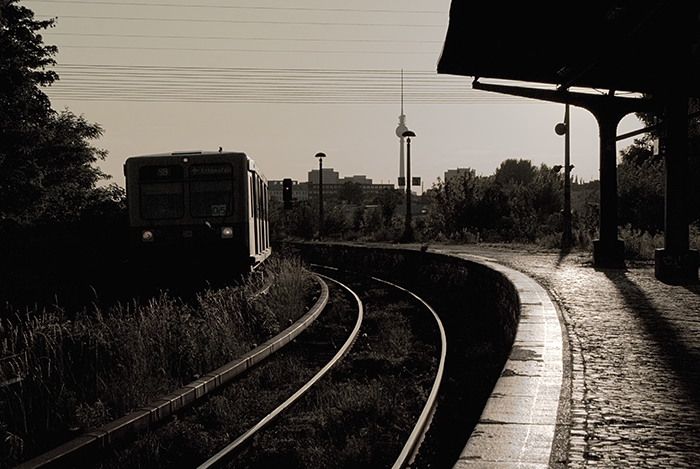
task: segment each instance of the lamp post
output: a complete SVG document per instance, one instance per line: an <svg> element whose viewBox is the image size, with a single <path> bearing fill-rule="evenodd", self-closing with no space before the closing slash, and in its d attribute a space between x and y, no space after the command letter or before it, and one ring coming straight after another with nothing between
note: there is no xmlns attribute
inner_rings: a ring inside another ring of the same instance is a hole
<svg viewBox="0 0 700 469"><path fill-rule="evenodd" d="M406 221L404 235L404 241L409 242L413 240L411 205L411 182L412 184L411 175L411 137L415 137L416 135L413 131L407 130L402 133L402 136L406 138L406 193Z"/></svg>
<svg viewBox="0 0 700 469"><path fill-rule="evenodd" d="M323 170L322 162L324 157L326 157L325 153L320 152L315 155L319 160L319 239L323 233L323 219L324 221L323 212L323 177L322 168Z"/></svg>
<svg viewBox="0 0 700 469"><path fill-rule="evenodd" d="M570 173L573 167L570 163L570 117L569 104L565 104L565 114L564 123L557 124L554 131L559 135L563 135L565 139L564 166L564 201L563 220L562 249L570 249L572 241L571 212L571 196Z"/></svg>

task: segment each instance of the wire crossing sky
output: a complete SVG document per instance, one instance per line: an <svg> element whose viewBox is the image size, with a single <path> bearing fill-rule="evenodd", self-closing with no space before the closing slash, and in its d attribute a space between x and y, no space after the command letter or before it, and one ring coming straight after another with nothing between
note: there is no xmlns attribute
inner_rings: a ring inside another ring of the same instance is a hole
<svg viewBox="0 0 700 469"><path fill-rule="evenodd" d="M450 0L438 0L428 3L416 0L356 0L351 3L334 0L299 0L293 4L279 0L210 0L112 1L22 0L40 19L57 18L56 26L41 33L45 43L59 46L56 68L61 80L45 89L57 111L66 107L105 128L105 135L95 145L109 151L109 158L99 166L122 185L122 163L129 156L170 151L225 148L250 154L270 179L292 178L303 182L317 163L313 156L321 150L329 156L326 163L344 176L364 174L378 182L397 184L399 141L395 134L401 102L401 70L404 70L404 108L408 127L418 135L413 142L412 175L421 176L427 189L449 169L470 167L487 176L506 158L530 159L534 164L561 164L564 142L552 129L563 117L563 106L471 90L471 79L435 73L449 19ZM597 127L590 113L572 109L572 161L575 175L586 180L598 177ZM635 118L624 119L619 133L640 127Z"/></svg>
<svg viewBox="0 0 700 469"><path fill-rule="evenodd" d="M84 100L158 102L264 103L283 104L395 104L401 95L398 70L346 70L183 67L89 65L63 64L56 70L63 79L53 86L52 97L61 99ZM404 99L412 103L427 104L462 104L490 102L519 103L524 101L510 97L495 95L490 96L471 89L469 82L460 77L439 76L432 72L404 71Z"/></svg>

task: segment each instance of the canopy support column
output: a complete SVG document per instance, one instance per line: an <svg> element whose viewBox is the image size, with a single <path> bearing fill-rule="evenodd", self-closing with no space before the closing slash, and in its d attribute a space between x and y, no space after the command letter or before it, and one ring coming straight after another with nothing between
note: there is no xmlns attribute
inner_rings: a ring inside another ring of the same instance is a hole
<svg viewBox="0 0 700 469"><path fill-rule="evenodd" d="M651 99L623 98L614 96L614 92L605 95L571 92L567 90L551 90L504 85L484 84L475 79L472 85L474 89L482 90L558 103L569 104L586 109L595 116L599 126L600 144L600 180L601 186L599 223L599 239L594 242L593 258L595 267L624 267L624 243L617 238L617 171L616 132L620 120L629 113L654 110L657 101Z"/></svg>

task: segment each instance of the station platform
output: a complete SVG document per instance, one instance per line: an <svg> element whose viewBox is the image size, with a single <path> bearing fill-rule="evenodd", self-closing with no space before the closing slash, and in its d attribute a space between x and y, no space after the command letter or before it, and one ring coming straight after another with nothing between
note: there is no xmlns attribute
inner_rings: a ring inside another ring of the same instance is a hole
<svg viewBox="0 0 700 469"><path fill-rule="evenodd" d="M504 273L515 283L521 293L522 317L510 357L475 430L454 468L495 468L700 467L700 284L668 285L655 279L653 262L628 262L625 269L595 269L590 252L563 254L525 248L510 249L480 245L431 245L428 251L454 255L486 264Z"/></svg>

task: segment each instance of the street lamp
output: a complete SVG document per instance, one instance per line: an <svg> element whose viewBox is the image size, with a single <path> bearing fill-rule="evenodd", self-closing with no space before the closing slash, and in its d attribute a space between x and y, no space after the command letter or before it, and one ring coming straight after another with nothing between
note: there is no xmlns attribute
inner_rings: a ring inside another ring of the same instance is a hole
<svg viewBox="0 0 700 469"><path fill-rule="evenodd" d="M411 187L412 183L411 176L411 138L416 136L415 132L407 130L402 133L402 136L406 138L407 149L406 162L406 221L404 235L404 241L409 242L413 240L413 233L411 223L412 219L411 208Z"/></svg>
<svg viewBox="0 0 700 469"><path fill-rule="evenodd" d="M572 243L571 208L571 196L570 173L573 167L570 163L570 117L569 104L565 104L565 115L564 122L560 123L555 126L555 133L565 136L564 169L564 201L563 220L562 249L569 249Z"/></svg>
<svg viewBox="0 0 700 469"><path fill-rule="evenodd" d="M320 152L315 155L319 160L319 239L322 235L323 231L323 219L324 221L323 212L323 177L322 168L323 170L322 162L324 157L326 157L326 153Z"/></svg>

